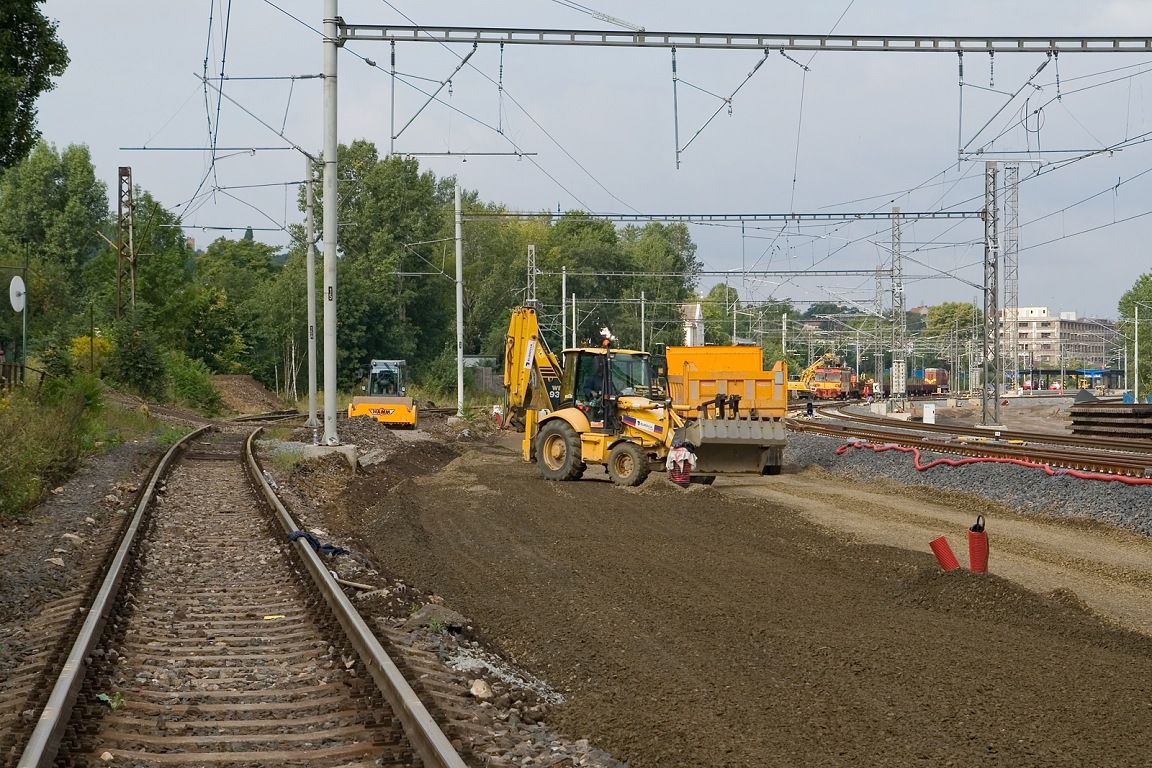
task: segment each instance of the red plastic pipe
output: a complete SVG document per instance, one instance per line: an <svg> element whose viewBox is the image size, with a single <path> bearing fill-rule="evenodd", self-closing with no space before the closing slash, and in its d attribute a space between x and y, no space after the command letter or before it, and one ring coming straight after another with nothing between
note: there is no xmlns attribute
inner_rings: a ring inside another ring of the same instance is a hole
<svg viewBox="0 0 1152 768"><path fill-rule="evenodd" d="M946 572L959 569L959 563L950 546L945 536L941 536L930 542L930 546L936 558L942 569Z"/></svg>
<svg viewBox="0 0 1152 768"><path fill-rule="evenodd" d="M977 522L967 531L970 566L970 570L974 573L987 573L989 549L987 536L983 515L978 515Z"/></svg>

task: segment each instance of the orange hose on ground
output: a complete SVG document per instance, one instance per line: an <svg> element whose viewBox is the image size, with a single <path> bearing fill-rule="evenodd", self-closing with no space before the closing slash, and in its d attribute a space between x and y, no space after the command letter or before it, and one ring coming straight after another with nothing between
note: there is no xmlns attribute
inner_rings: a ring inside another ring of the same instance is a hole
<svg viewBox="0 0 1152 768"><path fill-rule="evenodd" d="M1018 459L994 457L971 457L960 459L939 458L922 465L920 459L920 450L916 448L891 444L877 445L863 441L853 441L840 446L836 450L836 455L841 455L851 447L870 448L878 453L893 450L914 454L914 467L919 471L924 471L940 465L953 466L982 463L1002 463L1040 469L1050 476L1071 476L1079 479L1118 482L1130 485L1152 485L1152 478L1138 478L1100 473L1093 473L1069 469L1054 469L1049 465Z"/></svg>

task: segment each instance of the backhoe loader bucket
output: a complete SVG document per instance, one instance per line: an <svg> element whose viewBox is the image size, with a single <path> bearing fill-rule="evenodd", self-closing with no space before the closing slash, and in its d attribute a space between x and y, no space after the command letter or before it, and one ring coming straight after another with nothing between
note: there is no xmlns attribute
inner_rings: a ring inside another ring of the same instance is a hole
<svg viewBox="0 0 1152 768"><path fill-rule="evenodd" d="M682 439L696 446L697 463L694 472L700 474L779 474L783 461L783 453L786 442L786 430L783 420L738 418L734 419L699 419L688 423L681 432Z"/></svg>

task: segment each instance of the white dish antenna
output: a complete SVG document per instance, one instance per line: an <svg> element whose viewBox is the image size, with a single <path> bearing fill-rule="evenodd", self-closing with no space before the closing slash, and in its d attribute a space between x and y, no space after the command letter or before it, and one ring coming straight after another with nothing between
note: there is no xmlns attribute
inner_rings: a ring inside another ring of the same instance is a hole
<svg viewBox="0 0 1152 768"><path fill-rule="evenodd" d="M10 303L14 311L18 313L22 312L26 305L26 288L23 279L19 276L14 276L10 282L9 293Z"/></svg>

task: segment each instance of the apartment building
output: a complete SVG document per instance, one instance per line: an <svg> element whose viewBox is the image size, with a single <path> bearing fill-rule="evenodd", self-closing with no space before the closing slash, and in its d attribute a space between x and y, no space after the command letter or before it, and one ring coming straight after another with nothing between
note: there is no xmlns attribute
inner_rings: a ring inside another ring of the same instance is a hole
<svg viewBox="0 0 1152 768"><path fill-rule="evenodd" d="M1001 351L1007 356L1011 355L1009 344L1015 327L1018 364L1021 369L1029 367L1055 369L1064 367L1087 368L1103 368L1116 367L1116 353L1118 333L1115 321L1103 319L1079 318L1075 312L1060 312L1052 315L1047 307L1019 307L1018 314L1006 309L1001 311Z"/></svg>

